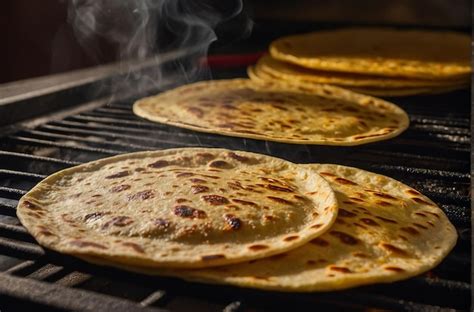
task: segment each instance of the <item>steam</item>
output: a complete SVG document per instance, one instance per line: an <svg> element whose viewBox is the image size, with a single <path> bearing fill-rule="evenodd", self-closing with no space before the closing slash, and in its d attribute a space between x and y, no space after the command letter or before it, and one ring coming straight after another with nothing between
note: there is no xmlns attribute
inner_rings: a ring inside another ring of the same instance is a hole
<svg viewBox="0 0 474 312"><path fill-rule="evenodd" d="M131 66L125 61L136 60L146 60L156 65L153 70L144 72L130 70L126 78L114 83L115 87L122 89L126 86L130 88L146 90L150 88L159 88L170 81L177 84L187 83L200 79L211 79L209 69L198 65L198 60L206 56L211 43L217 39L215 29L218 24L235 16L242 11L242 0L224 1L226 7L219 7L220 1L203 0L199 1L173 0L74 0L69 4L68 19L73 26L74 32L80 44L89 55L99 63L104 57L104 51L116 50L117 58L126 66ZM170 58L174 61L163 63L166 58ZM101 46L101 42L105 42L106 46ZM246 25L247 30L251 29Z"/></svg>

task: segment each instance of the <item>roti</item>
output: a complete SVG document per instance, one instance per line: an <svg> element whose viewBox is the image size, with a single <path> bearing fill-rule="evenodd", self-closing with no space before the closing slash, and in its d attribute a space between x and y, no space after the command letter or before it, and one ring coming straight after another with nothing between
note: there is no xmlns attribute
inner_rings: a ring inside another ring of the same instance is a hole
<svg viewBox="0 0 474 312"><path fill-rule="evenodd" d="M270 47L270 53L276 59L305 67L319 70L401 77L412 77L424 79L467 79L471 71L470 46L471 38L466 34L444 31L399 30L388 28L362 28L346 28L284 37L273 42Z"/></svg>
<svg viewBox="0 0 474 312"><path fill-rule="evenodd" d="M469 80L468 75L464 79L448 80L434 80L410 78L374 76L340 72L332 72L310 69L299 66L289 63L277 60L268 55L259 59L255 67L255 71L265 73L280 79L287 81L332 84L340 86L354 87L381 88L399 88L404 87L408 88L419 87L434 87L438 86L442 87L462 84Z"/></svg>
<svg viewBox="0 0 474 312"><path fill-rule="evenodd" d="M303 168L283 160L258 154L221 149L197 148L185 148L126 154L95 161L61 171L46 178L20 199L17 214L22 223L41 245L62 253L85 256L94 256L129 265L141 265L161 267L205 267L239 262L268 256L295 248L320 235L330 227L337 215L337 203L334 193L326 181L311 168Z"/></svg>
<svg viewBox="0 0 474 312"><path fill-rule="evenodd" d="M405 87L388 88L386 87L364 87L346 86L344 87L352 91L373 96L390 97L436 94L445 93L468 88L468 84L454 84L445 86ZM247 70L248 75L253 81L260 82L268 82L280 84L285 88L292 88L301 91L305 91L311 94L312 90L320 88L321 84L313 81L291 80L281 79L263 71L258 71L253 67L249 67Z"/></svg>
<svg viewBox="0 0 474 312"><path fill-rule="evenodd" d="M386 283L408 278L433 269L450 251L457 241L457 232L441 209L429 199L415 190L391 178L355 168L329 164L302 165L317 170L330 184L335 191L340 208L336 222L329 231L305 245L291 251L267 258L234 265L198 270L166 270L158 271L142 267L125 267L98 259L85 259L94 263L118 266L124 269L149 274L158 274L178 277L194 281L232 285L270 290L301 292L338 290L375 283Z"/></svg>
<svg viewBox="0 0 474 312"><path fill-rule="evenodd" d="M396 105L379 99L351 92L337 87L322 85L312 89L310 93L293 88L284 88L279 84L268 82L255 82L248 79L233 79L229 80L205 81L183 86L157 95L139 100L133 106L134 114L150 120L198 131L248 138L298 144L347 145L357 145L396 137L408 127L409 121L407 114Z"/></svg>

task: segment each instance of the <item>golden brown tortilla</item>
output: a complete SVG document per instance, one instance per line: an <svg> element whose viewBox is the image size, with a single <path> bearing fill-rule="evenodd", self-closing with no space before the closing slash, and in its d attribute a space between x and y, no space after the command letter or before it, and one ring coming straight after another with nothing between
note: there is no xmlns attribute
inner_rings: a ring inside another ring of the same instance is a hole
<svg viewBox="0 0 474 312"><path fill-rule="evenodd" d="M17 214L22 223L41 245L59 252L75 255L99 257L123 264L162 267L205 267L232 263L269 256L295 248L320 235L327 230L336 218L337 206L335 196L328 183L312 169L304 168L280 159L253 153L221 149L197 148L185 148L126 154L95 161L60 171L46 178L20 199Z"/></svg>
<svg viewBox="0 0 474 312"><path fill-rule="evenodd" d="M246 79L206 81L187 85L150 97L139 100L133 106L134 113L149 120L203 132L216 133L225 135L299 144L348 145L357 145L395 137L406 129L409 123L408 117L404 111L392 103L339 88L320 84L309 92L292 88L285 88L280 84L269 82L256 82Z"/></svg>

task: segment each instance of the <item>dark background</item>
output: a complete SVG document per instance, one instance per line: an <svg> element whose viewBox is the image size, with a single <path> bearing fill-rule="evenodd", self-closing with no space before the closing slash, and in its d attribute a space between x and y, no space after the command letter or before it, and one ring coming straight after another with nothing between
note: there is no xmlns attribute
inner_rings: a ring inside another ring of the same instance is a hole
<svg viewBox="0 0 474 312"><path fill-rule="evenodd" d="M13 81L67 71L115 61L119 60L119 49L115 44L106 38L99 36L92 41L98 53L90 55L78 41L71 26L67 21L69 0L43 0L39 1L23 0L1 0L0 5L0 38L2 45L0 52L0 83ZM263 0L244 0L244 12L217 27L218 40L212 46L224 46L246 38L244 23L251 19L254 30L258 30L259 24L268 22L285 24L290 23L346 24L405 25L450 28L465 30L470 28L471 1L465 0L407 0L387 1L365 0L328 0L324 1L310 0L273 1ZM215 2L222 6L225 0Z"/></svg>

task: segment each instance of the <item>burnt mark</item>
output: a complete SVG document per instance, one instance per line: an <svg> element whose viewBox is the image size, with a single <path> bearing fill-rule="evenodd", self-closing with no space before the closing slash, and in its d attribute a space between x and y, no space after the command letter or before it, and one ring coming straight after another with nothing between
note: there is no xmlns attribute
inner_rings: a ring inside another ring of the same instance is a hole
<svg viewBox="0 0 474 312"><path fill-rule="evenodd" d="M258 207L258 205L256 203L249 201L238 199L230 199L235 203L241 204L247 206Z"/></svg>
<svg viewBox="0 0 474 312"><path fill-rule="evenodd" d="M221 160L216 160L209 163L209 166L213 168L226 169L232 169L234 166L231 164L225 161Z"/></svg>
<svg viewBox="0 0 474 312"><path fill-rule="evenodd" d="M373 137L377 137L383 135L381 134L373 134L371 135L363 135L355 136L354 139L361 139Z"/></svg>
<svg viewBox="0 0 474 312"><path fill-rule="evenodd" d="M226 214L225 216L224 214L224 219L226 222L230 230L237 230L241 228L242 224L242 221L238 218L231 214Z"/></svg>
<svg viewBox="0 0 474 312"><path fill-rule="evenodd" d="M114 217L110 220L103 224L102 229L104 229L108 228L113 225L113 226L122 227L129 225L134 222L133 219L127 216L118 216Z"/></svg>
<svg viewBox="0 0 474 312"><path fill-rule="evenodd" d="M338 238L342 243L349 245L354 245L358 244L358 239L357 239L350 235L346 233L339 231L330 231L329 234L333 236Z"/></svg>
<svg viewBox="0 0 474 312"><path fill-rule="evenodd" d="M176 176L177 177L187 177L194 176L194 173L188 172L179 172L181 173L177 173Z"/></svg>
<svg viewBox="0 0 474 312"><path fill-rule="evenodd" d="M424 213L420 212L417 212L414 214L425 218L429 217Z"/></svg>
<svg viewBox="0 0 474 312"><path fill-rule="evenodd" d="M350 269L346 267L337 266L331 265L333 266L329 266L329 270L330 270L342 273L353 273Z"/></svg>
<svg viewBox="0 0 474 312"><path fill-rule="evenodd" d="M378 223L373 220L369 218L361 218L360 221L361 221L367 225L372 226L381 226Z"/></svg>
<svg viewBox="0 0 474 312"><path fill-rule="evenodd" d="M139 245L135 243L131 242L126 242L122 243L123 246L130 247L135 251L138 253L144 254L145 252L145 250Z"/></svg>
<svg viewBox="0 0 474 312"><path fill-rule="evenodd" d="M153 221L154 225L158 227L158 228L165 229L170 227L171 223L171 222L165 219L161 218L158 218Z"/></svg>
<svg viewBox="0 0 474 312"><path fill-rule="evenodd" d="M400 256L407 257L408 255L408 253L404 250L391 244L387 243L381 243L381 247L392 253Z"/></svg>
<svg viewBox="0 0 474 312"><path fill-rule="evenodd" d="M411 190L406 190L406 193L417 196L421 195L422 194L414 190L409 189Z"/></svg>
<svg viewBox="0 0 474 312"><path fill-rule="evenodd" d="M93 242L77 239L69 242L70 245L76 246L81 248L85 248L90 247L101 249L107 249L107 247L101 244L100 244Z"/></svg>
<svg viewBox="0 0 474 312"><path fill-rule="evenodd" d="M191 202L187 199L181 198L177 198L179 199L176 199L176 203Z"/></svg>
<svg viewBox="0 0 474 312"><path fill-rule="evenodd" d="M411 235L416 236L414 235L419 235L420 233L419 231L412 227L401 227L400 230L405 232Z"/></svg>
<svg viewBox="0 0 474 312"><path fill-rule="evenodd" d="M283 187L282 187L270 184L266 185L266 189L267 187L269 190L281 192L293 192L295 191L289 188Z"/></svg>
<svg viewBox="0 0 474 312"><path fill-rule="evenodd" d="M299 238L299 236L297 235L290 235L292 236L288 236L283 239L283 240L287 242L295 240Z"/></svg>
<svg viewBox="0 0 474 312"><path fill-rule="evenodd" d="M262 244L254 244L256 245L252 245L247 248L253 251L257 251L264 250L269 248L269 246Z"/></svg>
<svg viewBox="0 0 474 312"><path fill-rule="evenodd" d="M227 182L228 187L234 190L244 190L245 188L243 187L239 181L236 181L232 182Z"/></svg>
<svg viewBox="0 0 474 312"><path fill-rule="evenodd" d="M388 271L391 271L399 273L404 272L405 272L405 270L399 267L393 266L385 266L384 269Z"/></svg>
<svg viewBox="0 0 474 312"><path fill-rule="evenodd" d="M386 199L396 200L397 198L386 193L381 192L371 191L372 194L378 197Z"/></svg>
<svg viewBox="0 0 474 312"><path fill-rule="evenodd" d="M207 192L210 190L209 187L202 185L192 185L191 187L191 191L193 194L197 194Z"/></svg>
<svg viewBox="0 0 474 312"><path fill-rule="evenodd" d="M132 186L125 184L121 184L123 185L118 185L111 188L110 191L110 192L115 193L130 189L131 187Z"/></svg>
<svg viewBox="0 0 474 312"><path fill-rule="evenodd" d="M423 212L431 215L437 217L435 218L440 219L440 216L436 213L428 211L423 211Z"/></svg>
<svg viewBox="0 0 474 312"><path fill-rule="evenodd" d="M200 158L202 158L206 160L210 160L215 158L215 155L214 155L210 153L197 153L196 156Z"/></svg>
<svg viewBox="0 0 474 312"><path fill-rule="evenodd" d="M190 179L191 182L201 184L207 183L207 181L202 179L197 178L194 178Z"/></svg>
<svg viewBox="0 0 474 312"><path fill-rule="evenodd" d="M366 254L362 252L354 252L351 254L355 257L362 258L369 258L369 255Z"/></svg>
<svg viewBox="0 0 474 312"><path fill-rule="evenodd" d="M339 209L338 216L344 218L352 218L357 216L358 215L354 213L344 209Z"/></svg>
<svg viewBox="0 0 474 312"><path fill-rule="evenodd" d="M57 236L48 230L44 229L43 229L39 231L38 230L38 234L40 234L46 236Z"/></svg>
<svg viewBox="0 0 474 312"><path fill-rule="evenodd" d="M100 212L96 212L94 213L86 214L84 217L84 221L86 222L93 221L97 220L103 217L107 213Z"/></svg>
<svg viewBox="0 0 474 312"><path fill-rule="evenodd" d="M295 195L297 194L293 195L294 198L303 202L305 202L309 201L309 199L303 196L299 195Z"/></svg>
<svg viewBox="0 0 474 312"><path fill-rule="evenodd" d="M411 199L417 203L431 206L433 206L435 205L418 197L412 197Z"/></svg>
<svg viewBox="0 0 474 312"><path fill-rule="evenodd" d="M221 179L217 176L207 175L205 174L201 174L201 176L213 179Z"/></svg>
<svg viewBox="0 0 474 312"><path fill-rule="evenodd" d="M119 172L115 174L108 176L104 177L107 179L112 179L128 176L129 174L129 172L127 171L121 171L123 172Z"/></svg>
<svg viewBox="0 0 474 312"><path fill-rule="evenodd" d="M191 107L187 108L187 111L195 116L199 118L202 118L204 115L204 111L201 109L197 107Z"/></svg>
<svg viewBox="0 0 474 312"><path fill-rule="evenodd" d="M293 205L293 202L290 201L279 197L269 196L267 196L267 198L273 201L283 204L289 205Z"/></svg>
<svg viewBox="0 0 474 312"><path fill-rule="evenodd" d="M128 200L130 201L135 200L146 200L154 197L155 196L153 191L151 190L145 190L128 196Z"/></svg>
<svg viewBox="0 0 474 312"><path fill-rule="evenodd" d="M393 204L385 201L379 200L381 201L377 201L375 202L376 204L384 207L393 206Z"/></svg>
<svg viewBox="0 0 474 312"><path fill-rule="evenodd" d="M221 254L214 254L212 255L206 255L201 257L202 260L205 261L210 261L220 259L224 259L226 258L225 255Z"/></svg>
<svg viewBox="0 0 474 312"><path fill-rule="evenodd" d="M398 222L394 220L379 216L377 216L375 217L383 222L393 224L397 224Z"/></svg>
<svg viewBox="0 0 474 312"><path fill-rule="evenodd" d="M159 160L155 162L148 165L148 167L155 168L161 168L171 165L170 162L169 162L165 160Z"/></svg>
<svg viewBox="0 0 474 312"><path fill-rule="evenodd" d="M208 203L212 205L222 205L230 203L228 202L230 201L226 198L222 196L216 195L205 195L201 196L201 198Z"/></svg>
<svg viewBox="0 0 474 312"><path fill-rule="evenodd" d="M229 152L228 154L227 152L227 156L231 158L240 162L247 163L249 163L251 160L251 158L237 154L233 152Z"/></svg>
<svg viewBox="0 0 474 312"><path fill-rule="evenodd" d="M421 229L427 230L429 228L421 224L417 223L413 223L414 226Z"/></svg>
<svg viewBox="0 0 474 312"><path fill-rule="evenodd" d="M320 175L330 177L336 177L337 175L327 172L319 172Z"/></svg>
<svg viewBox="0 0 474 312"><path fill-rule="evenodd" d="M350 180L343 178L338 177L337 179L336 177L334 181L340 184L345 185L356 185L358 184Z"/></svg>
<svg viewBox="0 0 474 312"><path fill-rule="evenodd" d="M329 246L329 242L321 238L316 238L312 240L311 239L310 243L321 247L325 247Z"/></svg>
<svg viewBox="0 0 474 312"><path fill-rule="evenodd" d="M195 218L202 219L207 217L207 215L204 211L197 209L184 205L176 205L174 208L174 214L180 217L193 219Z"/></svg>
<svg viewBox="0 0 474 312"><path fill-rule="evenodd" d="M25 206L25 208L32 210L43 210L42 208L37 205L32 203L29 201L23 201L23 206Z"/></svg>

